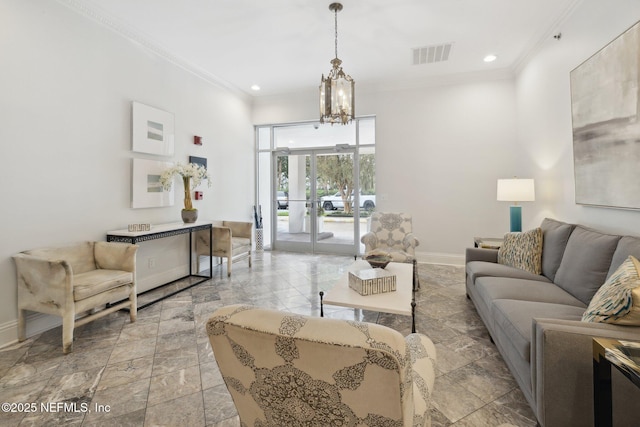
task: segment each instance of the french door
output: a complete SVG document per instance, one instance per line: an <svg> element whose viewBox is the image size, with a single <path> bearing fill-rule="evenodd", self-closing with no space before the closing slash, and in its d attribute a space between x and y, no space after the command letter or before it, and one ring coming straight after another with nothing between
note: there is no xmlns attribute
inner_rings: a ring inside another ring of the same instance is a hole
<svg viewBox="0 0 640 427"><path fill-rule="evenodd" d="M272 205L276 213L272 217L274 221L275 239L273 243L274 248L285 250L318 253L331 253L355 255L358 253L359 225L358 192L344 196L339 195L336 186L343 182L356 183L354 188L358 188L355 158L355 148L344 146L339 149L306 149L273 151L274 184L276 188L288 188L288 194L284 194L287 201L283 203L283 191L272 191L276 195L280 193L279 202L277 196ZM330 207L331 213L324 209Z"/></svg>

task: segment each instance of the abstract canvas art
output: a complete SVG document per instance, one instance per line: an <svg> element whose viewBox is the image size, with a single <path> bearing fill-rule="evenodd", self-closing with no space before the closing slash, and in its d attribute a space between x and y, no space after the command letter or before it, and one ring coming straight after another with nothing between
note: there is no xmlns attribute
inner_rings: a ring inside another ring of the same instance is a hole
<svg viewBox="0 0 640 427"><path fill-rule="evenodd" d="M132 208L143 208L156 207L173 206L174 202L174 192L173 188L169 191L164 191L160 182L160 176L163 171L173 166L171 163L144 159L132 159Z"/></svg>
<svg viewBox="0 0 640 427"><path fill-rule="evenodd" d="M577 204L632 209L640 209L640 133L640 22L638 22L570 73L575 183L575 200Z"/></svg>
<svg viewBox="0 0 640 427"><path fill-rule="evenodd" d="M134 101L132 104L132 150L137 152L166 156L174 155L174 114L148 106Z"/></svg>

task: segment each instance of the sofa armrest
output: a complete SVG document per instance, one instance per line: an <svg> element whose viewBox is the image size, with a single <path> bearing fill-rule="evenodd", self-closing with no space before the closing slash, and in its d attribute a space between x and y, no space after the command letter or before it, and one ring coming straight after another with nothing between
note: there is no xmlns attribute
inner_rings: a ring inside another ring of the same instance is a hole
<svg viewBox="0 0 640 427"><path fill-rule="evenodd" d="M232 244L231 240L232 234L230 227L225 227L213 226L213 245L212 249L215 256L230 256L232 253Z"/></svg>
<svg viewBox="0 0 640 427"><path fill-rule="evenodd" d="M465 255L465 264L472 261L481 261L497 263L498 257L498 249L478 248L466 248Z"/></svg>
<svg viewBox="0 0 640 427"><path fill-rule="evenodd" d="M404 338L405 340L411 364L411 372L413 403L412 405L413 413L411 417L404 419L414 419L413 426L430 426L431 396L433 390L435 379L436 351L434 344L427 336L417 333L413 333Z"/></svg>
<svg viewBox="0 0 640 427"><path fill-rule="evenodd" d="M94 255L97 269L120 270L130 272L135 272L136 266L136 254L138 249L137 245L113 242L95 242L94 249Z"/></svg>
<svg viewBox="0 0 640 427"><path fill-rule="evenodd" d="M51 260L21 253L13 256L17 270L18 294L18 307L27 309L45 306L48 313L60 313L68 307L73 304L73 273L70 264L63 260Z"/></svg>
<svg viewBox="0 0 640 427"><path fill-rule="evenodd" d="M250 222L228 221L224 221L223 225L231 230L232 237L252 238L252 230L253 224Z"/></svg>
<svg viewBox="0 0 640 427"><path fill-rule="evenodd" d="M407 233L403 239L403 246L406 253L410 247L414 251L415 247L419 246L419 241L415 236L413 233Z"/></svg>
<svg viewBox="0 0 640 427"><path fill-rule="evenodd" d="M592 337L638 340L640 336L640 327L553 319L534 319L532 326L531 358L532 382L535 389L536 411L541 426L549 427L566 425L566 420L570 419L576 425L593 425L593 362ZM640 425L640 414L634 414L635 408L631 402L631 398L639 399L640 392L635 394L620 396L626 401L617 408L634 408L633 410L616 412L617 420L628 420L620 425Z"/></svg>
<svg viewBox="0 0 640 427"><path fill-rule="evenodd" d="M374 232L368 232L361 236L361 241L365 246L365 253L370 251L374 249L378 246L378 240Z"/></svg>

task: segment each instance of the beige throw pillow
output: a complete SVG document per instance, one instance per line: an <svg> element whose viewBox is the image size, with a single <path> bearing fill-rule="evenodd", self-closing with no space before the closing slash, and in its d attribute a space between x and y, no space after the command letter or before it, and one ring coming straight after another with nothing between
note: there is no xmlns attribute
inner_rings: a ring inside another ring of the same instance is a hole
<svg viewBox="0 0 640 427"><path fill-rule="evenodd" d="M629 325L640 325L640 262L634 256L629 256L598 290L590 302L588 307L582 317L582 321Z"/></svg>
<svg viewBox="0 0 640 427"><path fill-rule="evenodd" d="M536 274L541 274L542 266L541 260L542 258L543 234L541 228L537 228L526 232L517 232L507 233L504 237L504 241L498 252L498 263L517 268Z"/></svg>

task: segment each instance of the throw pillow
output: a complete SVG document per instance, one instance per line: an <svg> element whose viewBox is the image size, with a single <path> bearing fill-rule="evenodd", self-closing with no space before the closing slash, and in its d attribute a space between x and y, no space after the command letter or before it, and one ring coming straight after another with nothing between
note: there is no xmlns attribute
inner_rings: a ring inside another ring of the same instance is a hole
<svg viewBox="0 0 640 427"><path fill-rule="evenodd" d="M507 233L504 237L504 241L498 252L498 263L517 268L536 274L541 274L542 266L541 257L542 259L543 234L541 228L537 228L526 232L517 232Z"/></svg>
<svg viewBox="0 0 640 427"><path fill-rule="evenodd" d="M607 280L596 293L589 304L587 309L583 315L582 320L586 322L593 322L608 323L626 325L640 325L640 261L633 256L629 256L611 276Z"/></svg>

